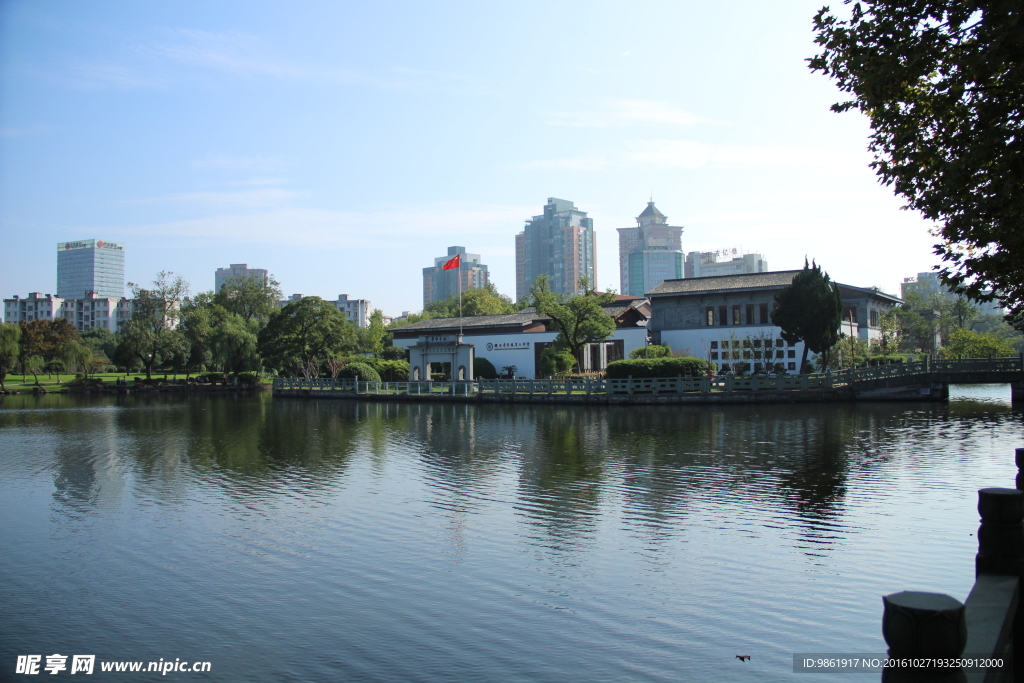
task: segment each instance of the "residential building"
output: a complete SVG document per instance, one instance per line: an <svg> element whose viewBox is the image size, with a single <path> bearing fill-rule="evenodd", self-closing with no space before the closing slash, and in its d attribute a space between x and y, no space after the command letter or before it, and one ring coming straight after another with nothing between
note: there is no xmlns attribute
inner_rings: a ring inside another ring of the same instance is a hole
<svg viewBox="0 0 1024 683"><path fill-rule="evenodd" d="M683 278L691 278L708 277L750 273L769 272L768 263L764 256L756 253L742 254L738 248L725 248L717 251L699 252L690 252L686 255Z"/></svg>
<svg viewBox="0 0 1024 683"><path fill-rule="evenodd" d="M242 278L254 278L259 279L265 282L270 278L267 269L248 268L248 264L230 264L229 268L218 268L215 272L215 283L214 292L219 292L223 286L229 279Z"/></svg>
<svg viewBox="0 0 1024 683"><path fill-rule="evenodd" d="M651 342L667 345L676 351L707 359L720 364L728 362L735 371L753 372L762 369L777 369L782 362L782 369L791 373L799 373L797 365L803 350L803 342L791 344L781 339L781 329L771 323L770 312L776 305L774 295L792 282L793 278L800 270L770 272L668 280L647 293L651 303ZM844 307L841 332L871 342L881 339L880 314L901 303L900 299L874 288L862 288L838 283Z"/></svg>
<svg viewBox="0 0 1024 683"><path fill-rule="evenodd" d="M550 324L551 320L531 307L515 314L431 319L393 329L394 346L407 349L418 344L440 343L449 344L461 335L462 342L474 345L474 356L488 359L500 373L503 368L515 366L515 377L538 378L541 353L553 343L558 334ZM616 320L616 329L609 339L603 342L587 345L581 360L583 372L599 372L604 370L610 361L626 358L632 350L645 346L647 342L647 326L650 310L648 299L620 296L616 301L605 306L605 311ZM426 378L428 373L423 369L412 368L413 380Z"/></svg>
<svg viewBox="0 0 1024 683"><path fill-rule="evenodd" d="M116 333L126 321L131 319L133 308L133 300L125 298L103 297L94 292L87 292L87 296L79 298L64 298L34 292L23 298L18 296L4 300L5 321L14 323L39 319L51 321L60 318L64 318L72 322L79 332L101 327Z"/></svg>
<svg viewBox="0 0 1024 683"><path fill-rule="evenodd" d="M372 312L372 306L370 300L360 299L349 299L348 294L339 294L337 299L329 302L345 315L352 322L359 328L366 328L369 324L369 319Z"/></svg>
<svg viewBox="0 0 1024 683"><path fill-rule="evenodd" d="M516 299L521 300L529 294L530 288L539 275L548 275L551 290L556 293L570 295L581 293L578 283L581 278L587 277L593 287L596 282L596 264L593 222L585 212L579 211L571 201L550 197L541 215L535 216L527 222L523 231L517 235L515 240L516 258Z"/></svg>
<svg viewBox="0 0 1024 683"><path fill-rule="evenodd" d="M906 277L901 284L901 296L905 300L911 292L916 292L924 298L937 294L946 300L956 300L958 296L941 283L937 272L919 272L916 277ZM1005 311L1000 305L998 301L982 302L971 301L971 304L977 307L979 313L983 315L990 314L1005 315Z"/></svg>
<svg viewBox="0 0 1024 683"><path fill-rule="evenodd" d="M448 247L448 256L436 257L434 267L423 268L423 302L425 306L432 302L445 300L449 297L457 297L460 291L464 292L469 289L477 289L485 287L489 281L488 267L481 263L480 254L468 254L463 246ZM444 270L443 266L451 262L455 255L459 257L458 267Z"/></svg>
<svg viewBox="0 0 1024 683"><path fill-rule="evenodd" d="M324 300L333 305L358 327L365 328L369 326L369 319L372 312L372 305L369 300L359 299L350 299L347 294L339 294L336 300ZM278 306L282 308L287 305L305 298L304 294L294 294L278 302Z"/></svg>
<svg viewBox="0 0 1024 683"><path fill-rule="evenodd" d="M97 296L119 298L124 296L124 245L119 243L92 239L57 243L57 289L56 296L62 298L82 298L87 296L87 292L95 292Z"/></svg>
<svg viewBox="0 0 1024 683"><path fill-rule="evenodd" d="M659 211L652 200L637 218L637 227L619 228L620 291L625 295L642 296L666 279L676 279L684 277L684 255L681 244L683 227L668 225L666 216Z"/></svg>

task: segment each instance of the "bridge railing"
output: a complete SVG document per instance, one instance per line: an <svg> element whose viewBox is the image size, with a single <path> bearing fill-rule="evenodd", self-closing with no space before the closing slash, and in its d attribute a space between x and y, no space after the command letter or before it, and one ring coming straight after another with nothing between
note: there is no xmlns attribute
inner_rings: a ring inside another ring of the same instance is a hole
<svg viewBox="0 0 1024 683"><path fill-rule="evenodd" d="M947 360L927 360L850 369L805 375L720 375L712 378L702 377L615 378L609 379L588 378L560 379L503 379L445 382L424 381L370 382L355 379L303 378L274 378L274 390L296 390L326 394L341 392L364 394L429 395L524 394L536 395L607 394L664 394L707 393L712 391L747 392L828 389L879 379L918 376L933 373L953 374L963 373L1024 371L1024 355L1016 357L1000 358Z"/></svg>

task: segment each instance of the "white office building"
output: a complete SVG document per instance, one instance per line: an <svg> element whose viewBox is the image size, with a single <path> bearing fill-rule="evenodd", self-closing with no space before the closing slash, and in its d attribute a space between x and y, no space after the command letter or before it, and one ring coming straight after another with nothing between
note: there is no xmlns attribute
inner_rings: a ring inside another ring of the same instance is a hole
<svg viewBox="0 0 1024 683"><path fill-rule="evenodd" d="M251 278L258 279L265 282L270 278L267 269L248 268L248 264L230 264L229 268L218 268L215 272L215 284L214 293L219 292L225 283L230 279L245 278Z"/></svg>

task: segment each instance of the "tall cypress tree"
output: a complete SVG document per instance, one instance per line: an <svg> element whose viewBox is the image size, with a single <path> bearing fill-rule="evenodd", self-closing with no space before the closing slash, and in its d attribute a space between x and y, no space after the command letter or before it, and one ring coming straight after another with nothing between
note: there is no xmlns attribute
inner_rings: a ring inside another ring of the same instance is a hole
<svg viewBox="0 0 1024 683"><path fill-rule="evenodd" d="M832 348L838 342L842 317L842 302L837 284L831 282L829 276L814 261L809 265L806 259L804 269L794 277L791 284L776 294L775 299L779 306L770 313L773 324L781 328L781 338L790 343L805 342L799 368L802 374L809 350L820 354Z"/></svg>

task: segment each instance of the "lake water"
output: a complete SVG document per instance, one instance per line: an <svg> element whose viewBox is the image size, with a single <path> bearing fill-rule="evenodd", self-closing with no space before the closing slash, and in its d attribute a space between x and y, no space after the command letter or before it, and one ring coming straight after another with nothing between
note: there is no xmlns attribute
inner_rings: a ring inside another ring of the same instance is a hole
<svg viewBox="0 0 1024 683"><path fill-rule="evenodd" d="M1009 404L1009 387L954 387L949 404L593 407L384 404L245 396L7 396L0 406L0 603L0 680L58 680L71 673L16 676L17 655L95 654L94 680L337 681L822 681L836 676L793 673L793 652L884 652L880 629L883 593L928 589L964 599L973 584L977 488L1015 485L1014 447L1024 446L1024 411ZM207 673L102 673L100 661L157 661L210 661ZM845 674L842 680L878 680L878 674Z"/></svg>

